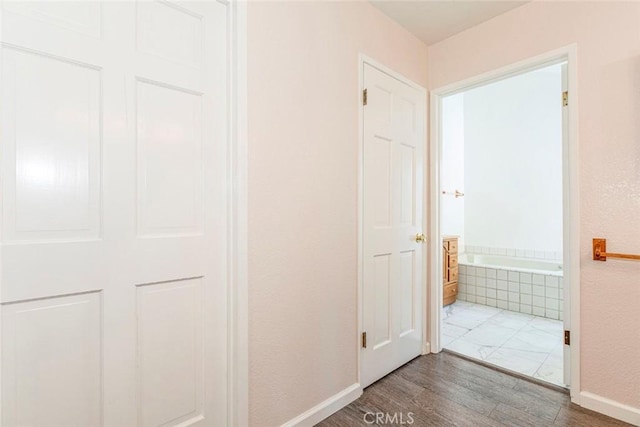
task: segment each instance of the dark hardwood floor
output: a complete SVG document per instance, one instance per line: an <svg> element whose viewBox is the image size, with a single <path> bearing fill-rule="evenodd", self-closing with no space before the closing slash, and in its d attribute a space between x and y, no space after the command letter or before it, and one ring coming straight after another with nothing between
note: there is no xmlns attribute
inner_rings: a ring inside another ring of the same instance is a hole
<svg viewBox="0 0 640 427"><path fill-rule="evenodd" d="M629 425L570 403L568 394L475 363L452 354L444 353L422 356L412 361L365 389L363 395L357 400L317 425L324 427L338 427L380 425L441 427L448 426L569 426L584 427L607 426L625 426ZM375 423L377 413L381 413L379 423Z"/></svg>

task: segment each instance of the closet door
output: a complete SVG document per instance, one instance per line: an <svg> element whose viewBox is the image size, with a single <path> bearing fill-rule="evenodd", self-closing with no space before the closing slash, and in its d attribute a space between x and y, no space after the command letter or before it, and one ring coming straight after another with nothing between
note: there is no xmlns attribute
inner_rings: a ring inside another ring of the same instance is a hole
<svg viewBox="0 0 640 427"><path fill-rule="evenodd" d="M226 330L227 231L228 5L216 2L3 2L2 7L2 61L0 157L2 188L2 212L0 262L2 426L92 426L225 425L227 421Z"/></svg>

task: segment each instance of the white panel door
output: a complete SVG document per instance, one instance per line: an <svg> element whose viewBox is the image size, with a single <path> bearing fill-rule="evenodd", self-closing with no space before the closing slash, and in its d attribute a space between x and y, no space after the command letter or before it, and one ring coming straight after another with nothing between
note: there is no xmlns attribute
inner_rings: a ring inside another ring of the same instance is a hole
<svg viewBox="0 0 640 427"><path fill-rule="evenodd" d="M364 64L364 84L367 91L367 103L364 107L363 225L363 307L362 330L366 335L366 345L361 348L361 385L367 386L420 354L422 349L422 298L424 255L424 247L417 237L423 234L423 151L425 143L425 93L369 65Z"/></svg>
<svg viewBox="0 0 640 427"><path fill-rule="evenodd" d="M6 2L2 3L0 170L2 196L0 237L1 377L1 425L19 427L226 425L227 421L227 183L228 133L228 4L213 1L205 2Z"/></svg>

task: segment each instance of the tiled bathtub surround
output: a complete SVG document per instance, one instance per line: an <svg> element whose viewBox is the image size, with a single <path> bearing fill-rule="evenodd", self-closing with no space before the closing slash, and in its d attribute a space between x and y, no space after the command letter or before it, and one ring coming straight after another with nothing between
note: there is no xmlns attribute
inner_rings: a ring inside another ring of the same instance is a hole
<svg viewBox="0 0 640 427"><path fill-rule="evenodd" d="M466 245L463 252L474 254L496 255L522 258L526 258L542 260L549 260L562 261L562 253L558 251L545 251L526 249L503 248L499 248L471 245Z"/></svg>
<svg viewBox="0 0 640 427"><path fill-rule="evenodd" d="M507 269L478 267L460 264L458 277L459 285L458 299L497 308L559 320L563 319L562 309L563 301L563 278L556 275L549 275L511 271Z"/></svg>

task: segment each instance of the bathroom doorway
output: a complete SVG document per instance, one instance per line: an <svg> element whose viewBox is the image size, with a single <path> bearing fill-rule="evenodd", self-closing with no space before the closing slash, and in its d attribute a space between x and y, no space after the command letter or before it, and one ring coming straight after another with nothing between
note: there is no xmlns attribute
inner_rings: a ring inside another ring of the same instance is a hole
<svg viewBox="0 0 640 427"><path fill-rule="evenodd" d="M432 236L432 251L430 337L433 352L448 351L555 386L568 387L571 383L571 347L564 342L571 330L571 279L577 260L573 242L578 233L571 227L572 205L576 199L570 178L573 171L571 161L570 114L568 105L570 54L564 53L519 65L436 91L432 95L432 151L436 164L432 164Z"/></svg>

